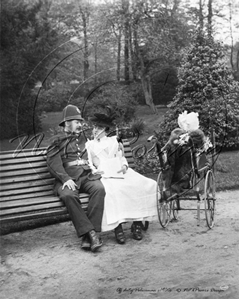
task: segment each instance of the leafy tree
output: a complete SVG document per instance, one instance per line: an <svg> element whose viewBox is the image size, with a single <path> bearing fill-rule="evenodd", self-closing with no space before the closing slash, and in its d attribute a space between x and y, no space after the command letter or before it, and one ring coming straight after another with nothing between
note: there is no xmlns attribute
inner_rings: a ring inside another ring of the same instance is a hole
<svg viewBox="0 0 239 300"><path fill-rule="evenodd" d="M181 14L177 0L169 1L159 1L154 0L150 1L144 0L133 1L125 0L117 0L112 3L111 1L101 6L101 12L106 11L102 16L102 21L106 19L105 26L100 28L108 35L109 49L114 49L112 43L117 44L115 53L117 64L117 79L123 78L132 85L132 81L140 82L144 97L144 103L152 107L152 110L156 112L154 101L159 96L154 93L154 99L153 98L153 90L155 79L155 73L159 73L160 70L177 65L179 61L179 53L182 47L189 42L188 35L188 26L185 21L187 16Z"/></svg>
<svg viewBox="0 0 239 300"><path fill-rule="evenodd" d="M166 1L151 1L150 4L146 1L135 2L133 7L132 20L132 28L134 43L134 55L137 68L137 74L140 79L145 98L145 102L156 112L153 100L152 91L152 84L156 73L170 66L177 66L180 56L180 50L187 45L189 41L188 30L189 28L186 24L185 19L183 19L179 9L179 2L175 0L170 3Z"/></svg>
<svg viewBox="0 0 239 300"><path fill-rule="evenodd" d="M1 105L1 138L8 138L23 133L31 133L40 129L40 120L36 105L34 96L32 92L35 85L41 78L45 72L45 68L49 60L44 58L50 51L56 42L57 36L50 26L47 17L50 3L46 0L41 0L32 2L13 0L3 0L1 10Z"/></svg>
<svg viewBox="0 0 239 300"><path fill-rule="evenodd" d="M176 95L171 103L168 111L165 116L164 120L160 126L159 136L166 142L172 130L178 126L177 121L178 115L186 110L188 112L198 112L201 128L208 136L212 128L215 132L217 144L226 147L231 147L238 144L239 112L239 87L237 82L233 80L231 73L226 67L224 59L224 55L221 44L213 41L213 39L200 32L196 35L195 41L187 52L178 73L178 78L179 82Z"/></svg>

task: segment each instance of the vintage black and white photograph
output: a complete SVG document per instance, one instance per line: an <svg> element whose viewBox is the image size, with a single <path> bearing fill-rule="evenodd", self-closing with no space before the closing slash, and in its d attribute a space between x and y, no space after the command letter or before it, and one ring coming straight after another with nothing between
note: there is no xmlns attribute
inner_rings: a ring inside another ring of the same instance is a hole
<svg viewBox="0 0 239 300"><path fill-rule="evenodd" d="M0 123L0 299L237 299L239 294L239 64L239 0L1 0L0 13L1 18L0 35L1 46Z"/></svg>

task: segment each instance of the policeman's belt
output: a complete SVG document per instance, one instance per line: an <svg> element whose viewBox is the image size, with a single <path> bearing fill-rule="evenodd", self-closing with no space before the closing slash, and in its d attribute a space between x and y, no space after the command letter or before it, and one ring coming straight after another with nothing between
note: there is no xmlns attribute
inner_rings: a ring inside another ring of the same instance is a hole
<svg viewBox="0 0 239 300"><path fill-rule="evenodd" d="M79 166L83 166L88 165L88 162L87 161L82 159L83 160L77 160L69 162L64 163L64 167Z"/></svg>

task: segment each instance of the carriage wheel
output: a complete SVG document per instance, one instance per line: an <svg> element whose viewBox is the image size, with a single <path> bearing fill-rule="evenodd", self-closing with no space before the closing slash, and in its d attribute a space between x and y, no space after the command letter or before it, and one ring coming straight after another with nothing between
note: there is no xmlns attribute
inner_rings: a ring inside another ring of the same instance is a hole
<svg viewBox="0 0 239 300"><path fill-rule="evenodd" d="M210 229L214 226L214 222L215 204L216 199L215 196L215 181L213 173L210 169L206 174L205 180L204 191L204 204L206 220L207 224Z"/></svg>
<svg viewBox="0 0 239 300"><path fill-rule="evenodd" d="M174 199L172 202L172 211L174 219L174 220L178 220L179 205L179 199Z"/></svg>
<svg viewBox="0 0 239 300"><path fill-rule="evenodd" d="M157 179L157 186L156 197L157 209L159 221L162 227L165 228L168 224L170 220L171 210L171 202L169 202L165 199L163 199L164 195L163 194L164 188L164 184L162 176L162 172L160 172Z"/></svg>

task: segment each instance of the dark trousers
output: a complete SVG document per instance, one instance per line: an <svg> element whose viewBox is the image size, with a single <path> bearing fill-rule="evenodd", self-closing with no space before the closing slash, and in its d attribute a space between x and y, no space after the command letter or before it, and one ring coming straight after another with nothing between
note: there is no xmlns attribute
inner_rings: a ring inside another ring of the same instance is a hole
<svg viewBox="0 0 239 300"><path fill-rule="evenodd" d="M81 176L81 186L80 191L84 192L89 194L89 201L88 208L86 214L82 207L79 198L79 190L73 191L66 187L62 190L62 185L57 186L57 192L59 197L65 204L69 213L70 217L77 232L78 238L93 229L99 232L101 231L101 226L103 214L104 204L105 190L100 180L90 180L85 176Z"/></svg>

